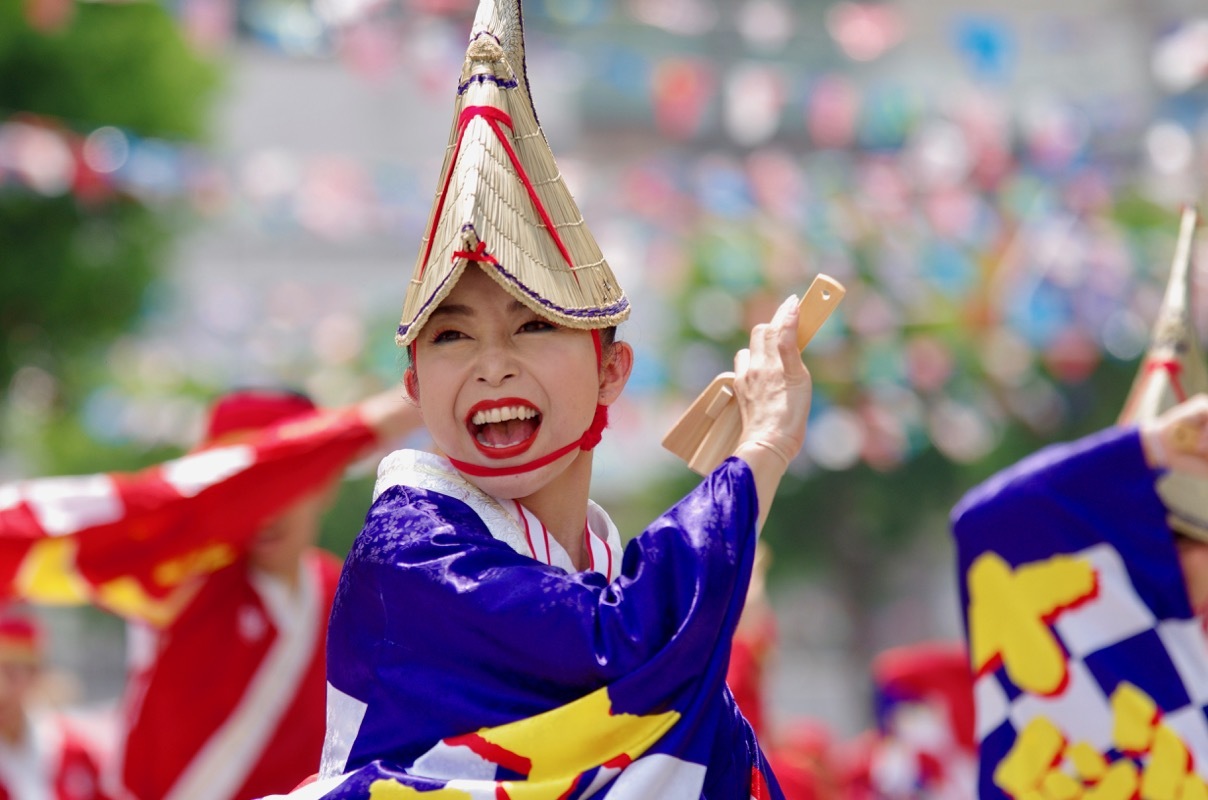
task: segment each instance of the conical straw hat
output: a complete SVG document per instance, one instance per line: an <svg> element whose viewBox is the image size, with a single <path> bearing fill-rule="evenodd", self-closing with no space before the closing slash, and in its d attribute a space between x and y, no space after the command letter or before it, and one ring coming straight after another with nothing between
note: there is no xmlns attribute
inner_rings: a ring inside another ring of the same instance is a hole
<svg viewBox="0 0 1208 800"><path fill-rule="evenodd" d="M1192 279L1191 252L1197 221L1197 212L1188 206L1183 213L1178 241L1165 295L1152 333L1150 346L1129 395L1119 420L1121 424L1141 423L1155 418L1168 409L1197 393L1208 391L1208 373L1191 312ZM1157 490L1168 508L1170 526L1178 532L1208 540L1208 480L1172 470L1158 481Z"/></svg>
<svg viewBox="0 0 1208 800"><path fill-rule="evenodd" d="M607 328L629 316L629 302L602 255L563 180L536 117L529 92L525 67L522 18L519 0L480 0L459 82L452 128L437 193L406 297L396 340L403 347L415 339L432 310L447 296L470 261L474 261L522 303L554 322L580 329Z"/></svg>

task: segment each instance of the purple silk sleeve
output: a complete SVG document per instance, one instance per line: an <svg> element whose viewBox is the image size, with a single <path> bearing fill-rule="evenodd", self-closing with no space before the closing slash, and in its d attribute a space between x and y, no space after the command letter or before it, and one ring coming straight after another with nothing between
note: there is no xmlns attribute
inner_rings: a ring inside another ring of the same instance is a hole
<svg viewBox="0 0 1208 800"><path fill-rule="evenodd" d="M1118 550L1138 591L1160 618L1191 616L1164 507L1154 488L1155 472L1146 464L1136 428L1112 428L1070 443L1049 446L1003 471L968 493L953 510L952 521L957 544L959 576L964 576L973 560L986 551L996 551L1012 564L1030 563L1060 553L1073 553L1102 542ZM969 598L962 579L962 608L967 608Z"/></svg>
<svg viewBox="0 0 1208 800"><path fill-rule="evenodd" d="M540 714L612 684L616 710L643 713L701 703L704 695L727 707L709 718L738 717L725 697L724 668L752 569L758 503L749 466L732 458L627 545L619 577L610 583L597 573L570 574L520 554L493 537L472 508L448 496L411 487L391 487L376 500L345 565L333 611L328 641L328 674L332 687L366 705L346 766L350 770L380 758L405 767L440 740ZM709 731L684 740L682 754L706 764L719 736L714 720Z"/></svg>
<svg viewBox="0 0 1208 800"><path fill-rule="evenodd" d="M1137 429L1113 428L1071 443L1047 447L971 490L953 511L962 610L974 668L979 762L978 796L984 800L1006 800L1010 795L998 770L1015 750L1025 727L1038 717L1060 730L1069 745L1091 743L1109 762L1120 754L1105 751L1102 731L1112 731L1113 707L1109 698L1125 682L1151 697L1161 713L1203 718L1183 684L1177 663L1202 656L1172 657L1166 646L1190 653L1203 650L1199 626L1185 624L1192 616L1166 511L1154 488L1155 473L1146 465ZM1011 595L1023 570L1054 569L1062 557L1094 568L1095 590L1045 612L1038 622L1028 594ZM1012 639L1001 632L1022 630L1059 643L1061 683L1053 689L1023 665L1050 664L1035 639ZM998 582L973 585L985 564L997 564Z"/></svg>

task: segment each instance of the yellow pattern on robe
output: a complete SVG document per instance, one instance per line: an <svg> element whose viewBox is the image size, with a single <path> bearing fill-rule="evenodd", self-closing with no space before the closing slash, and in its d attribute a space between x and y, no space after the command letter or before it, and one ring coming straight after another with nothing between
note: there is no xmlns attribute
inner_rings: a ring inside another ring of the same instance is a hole
<svg viewBox="0 0 1208 800"><path fill-rule="evenodd" d="M1176 730L1162 720L1157 704L1142 689L1123 681L1110 698L1113 720L1111 746L1119 752L1129 754L1108 764L1107 756L1085 742L1067 743L1064 734L1055 723L1043 716L1034 717L1019 734L1011 750L994 771L994 782L1010 796L1019 800L1185 800L1208 800L1208 786L1193 770L1192 756ZM1144 767L1138 767L1131 757L1141 759Z"/></svg>
<svg viewBox="0 0 1208 800"><path fill-rule="evenodd" d="M647 716L613 713L611 701L606 687L568 704L536 716L493 728L483 729L477 733L484 740L520 757L527 758L531 764L527 782L500 782L510 800L556 800L572 787L579 774L623 756L635 760L660 739L682 716L675 710ZM456 790L403 794L396 793L394 788L405 789L394 780L375 781L372 800L401 800L412 797L433 798L459 798L469 796Z"/></svg>
<svg viewBox="0 0 1208 800"><path fill-rule="evenodd" d="M1100 781L1086 790L1083 795L1084 800L1132 800L1137 796L1138 780L1137 767L1131 761L1123 760L1113 763Z"/></svg>
<svg viewBox="0 0 1208 800"><path fill-rule="evenodd" d="M1020 732L1010 752L999 763L993 775L994 782L1012 797L1021 798L1042 785L1047 774L1067 747L1067 742L1061 730L1045 717L1036 717Z"/></svg>
<svg viewBox="0 0 1208 800"><path fill-rule="evenodd" d="M1113 718L1112 741L1121 751L1127 753L1144 753L1150 751L1154 738L1154 733L1159 717L1159 710L1157 704L1150 697L1137 687L1128 683L1121 683L1111 697L1111 706Z"/></svg>
<svg viewBox="0 0 1208 800"><path fill-rule="evenodd" d="M1009 677L1022 691L1049 696L1061 689L1068 677L1068 667L1063 649L1049 628L1052 617L1060 611L1092 596L1097 586L1095 571L1089 561L1065 556L1058 556L1014 569L996 553L986 553L976 559L969 569L967 580L970 598L968 611L971 662L975 671L981 671L1000 657Z"/></svg>
<svg viewBox="0 0 1208 800"><path fill-rule="evenodd" d="M421 792L411 787L405 786L391 779L382 779L374 782L370 787L369 800L473 800L472 795L461 790L444 788L432 791Z"/></svg>

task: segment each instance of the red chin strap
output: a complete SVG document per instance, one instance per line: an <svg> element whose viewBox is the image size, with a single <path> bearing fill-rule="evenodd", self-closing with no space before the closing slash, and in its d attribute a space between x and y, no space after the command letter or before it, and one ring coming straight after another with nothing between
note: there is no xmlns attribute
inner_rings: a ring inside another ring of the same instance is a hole
<svg viewBox="0 0 1208 800"><path fill-rule="evenodd" d="M522 464L504 467L488 467L448 458L454 467L465 474L477 477L488 477L507 476L529 472L550 464L577 449L589 451L596 447L602 439L602 434L608 423L608 407L598 403L593 419L587 430L576 440L535 460ZM602 346L598 330L591 330L596 356L598 370L602 362Z"/></svg>

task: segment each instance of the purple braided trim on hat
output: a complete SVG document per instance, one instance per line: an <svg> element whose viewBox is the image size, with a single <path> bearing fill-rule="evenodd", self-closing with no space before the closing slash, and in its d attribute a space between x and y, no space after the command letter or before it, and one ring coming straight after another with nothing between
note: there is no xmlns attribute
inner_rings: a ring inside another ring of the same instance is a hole
<svg viewBox="0 0 1208 800"><path fill-rule="evenodd" d="M553 304L538 294L520 281L500 264L496 262L493 266L514 285L541 305L563 315L576 318L587 319L612 316L623 311L630 305L625 298L609 306L601 309L569 309Z"/></svg>
<svg viewBox="0 0 1208 800"><path fill-rule="evenodd" d="M507 80L501 79L494 75L486 74L479 74L471 77L458 86L457 94L460 96L467 90L472 83L493 83L503 89L515 89L518 85L518 80L514 78Z"/></svg>
<svg viewBox="0 0 1208 800"><path fill-rule="evenodd" d="M541 297L500 266L495 265L497 270L514 285L543 306L563 315L574 318L587 319L611 316L622 312L629 307L629 302L625 298L603 309L568 309L554 304ZM414 318L419 318L424 315L425 311L439 290L439 286L429 299L416 314ZM397 334L405 337L412 324L399 324ZM445 285L445 279L440 286Z"/></svg>
<svg viewBox="0 0 1208 800"><path fill-rule="evenodd" d="M511 283L542 306L556 313L573 318L588 319L612 316L623 312L629 305L628 299L623 297L620 301L602 309L568 309L550 302L520 281L496 261L492 266ZM451 276L451 271L438 285L415 315L414 320L423 317L428 307ZM405 337L412 323L398 325L397 334ZM462 230L475 230L472 223L463 224Z"/></svg>
<svg viewBox="0 0 1208 800"><path fill-rule="evenodd" d="M433 299L440 293L442 288L448 281L453 274L451 270L437 286L412 319L417 319L424 316L427 308L431 305ZM404 324L400 323L397 329L397 335L401 336L405 336L412 323Z"/></svg>
<svg viewBox="0 0 1208 800"><path fill-rule="evenodd" d="M484 29L485 30L481 30L470 38L468 43L471 44L481 36L488 36L496 41L496 43L502 46L502 42L498 36L492 32Z"/></svg>

